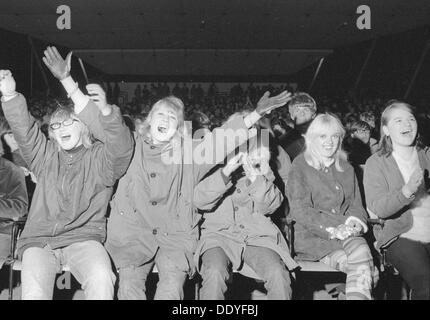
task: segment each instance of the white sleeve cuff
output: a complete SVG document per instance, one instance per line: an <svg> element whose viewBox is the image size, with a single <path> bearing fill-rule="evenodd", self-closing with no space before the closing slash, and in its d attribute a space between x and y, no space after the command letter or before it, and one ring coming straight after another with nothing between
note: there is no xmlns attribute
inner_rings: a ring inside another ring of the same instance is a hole
<svg viewBox="0 0 430 320"><path fill-rule="evenodd" d="M347 224L350 222L348 221L354 220L360 223L363 228L363 233L366 233L368 230L368 226L363 221L358 218L354 216L350 216L346 219L345 224Z"/></svg>
<svg viewBox="0 0 430 320"><path fill-rule="evenodd" d="M253 111L244 118L245 125L246 125L248 129L258 121L261 117L261 115L257 113L259 112Z"/></svg>
<svg viewBox="0 0 430 320"><path fill-rule="evenodd" d="M61 81L62 84L66 91L68 95L72 100L74 104L74 110L76 114L79 114L85 107L88 103L89 102L89 98L87 95L83 94L81 90L79 88L77 83L73 80L71 76L68 76L68 77L62 80Z"/></svg>

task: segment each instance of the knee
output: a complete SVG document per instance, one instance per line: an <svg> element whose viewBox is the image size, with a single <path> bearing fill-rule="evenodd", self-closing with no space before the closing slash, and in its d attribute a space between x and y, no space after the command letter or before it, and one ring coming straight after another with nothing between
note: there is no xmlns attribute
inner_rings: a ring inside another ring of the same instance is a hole
<svg viewBox="0 0 430 320"><path fill-rule="evenodd" d="M97 270L93 270L93 272L90 272L86 279L86 285L99 286L113 286L115 282L116 278L116 277L111 269L112 268L104 267L102 268L97 268Z"/></svg>
<svg viewBox="0 0 430 320"><path fill-rule="evenodd" d="M344 249L347 255L347 258L349 263L353 263L356 261L361 261L365 260L372 261L373 263L373 259L371 251L365 239L361 237L355 237L357 238L353 238L348 242L349 243L344 245L345 247Z"/></svg>
<svg viewBox="0 0 430 320"><path fill-rule="evenodd" d="M286 267L283 263L279 262L271 265L267 268L264 277L266 282L270 282L277 283L282 282L290 284L291 282L290 276L288 271Z"/></svg>
<svg viewBox="0 0 430 320"><path fill-rule="evenodd" d="M229 273L228 266L227 264L217 263L212 264L202 263L201 273L203 280L207 280L209 279L214 280L214 279L222 281L226 281L229 277Z"/></svg>

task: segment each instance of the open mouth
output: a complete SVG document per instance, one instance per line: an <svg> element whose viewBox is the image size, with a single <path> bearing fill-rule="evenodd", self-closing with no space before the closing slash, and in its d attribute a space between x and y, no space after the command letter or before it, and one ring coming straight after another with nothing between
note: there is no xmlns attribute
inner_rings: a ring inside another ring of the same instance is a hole
<svg viewBox="0 0 430 320"><path fill-rule="evenodd" d="M162 133L163 134L167 132L167 127L163 125L161 125L157 127L158 132Z"/></svg>
<svg viewBox="0 0 430 320"><path fill-rule="evenodd" d="M61 141L64 142L66 142L70 140L71 139L71 135L62 135L61 137Z"/></svg>

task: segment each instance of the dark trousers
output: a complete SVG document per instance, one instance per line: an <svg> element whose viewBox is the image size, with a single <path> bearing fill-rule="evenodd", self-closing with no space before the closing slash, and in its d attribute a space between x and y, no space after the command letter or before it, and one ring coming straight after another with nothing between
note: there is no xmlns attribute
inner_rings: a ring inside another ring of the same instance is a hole
<svg viewBox="0 0 430 320"><path fill-rule="evenodd" d="M403 238L399 238L387 248L387 259L398 271L411 290L411 300L430 300L430 243L423 243Z"/></svg>

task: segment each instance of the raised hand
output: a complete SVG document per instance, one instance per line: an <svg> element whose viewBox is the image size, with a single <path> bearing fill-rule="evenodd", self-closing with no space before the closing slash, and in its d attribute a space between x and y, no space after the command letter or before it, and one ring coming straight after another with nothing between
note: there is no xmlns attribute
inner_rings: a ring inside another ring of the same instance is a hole
<svg viewBox="0 0 430 320"><path fill-rule="evenodd" d="M66 78L70 75L71 66L71 62L72 52L68 53L65 60L61 57L56 47L48 47L44 52L44 56L42 59L45 64L51 72L57 79L62 80Z"/></svg>
<svg viewBox="0 0 430 320"><path fill-rule="evenodd" d="M0 91L2 95L6 97L15 95L16 93L16 83L10 70L0 70Z"/></svg>
<svg viewBox="0 0 430 320"><path fill-rule="evenodd" d="M417 192L419 187L423 181L424 177L424 171L420 168L418 168L414 170L414 171L407 182L402 189L403 193L405 197L410 198Z"/></svg>
<svg viewBox="0 0 430 320"><path fill-rule="evenodd" d="M106 98L106 94L102 87L100 85L96 84L88 84L86 87L87 90L91 100L93 100L98 107L101 112L105 115L110 114L111 110L111 108L107 103Z"/></svg>
<svg viewBox="0 0 430 320"><path fill-rule="evenodd" d="M244 153L240 152L229 160L222 170L223 174L228 177L242 165L242 160L243 154Z"/></svg>
<svg viewBox="0 0 430 320"><path fill-rule="evenodd" d="M245 154L243 158L243 168L246 175L251 182L253 182L256 180L257 176L262 175L261 168L262 167L261 160L259 162L251 160L248 154Z"/></svg>
<svg viewBox="0 0 430 320"><path fill-rule="evenodd" d="M266 114L268 114L273 110L284 105L289 101L291 100L291 95L288 91L284 91L278 95L273 97L269 98L270 92L266 91L262 97L260 99L257 104L256 110L262 117Z"/></svg>

